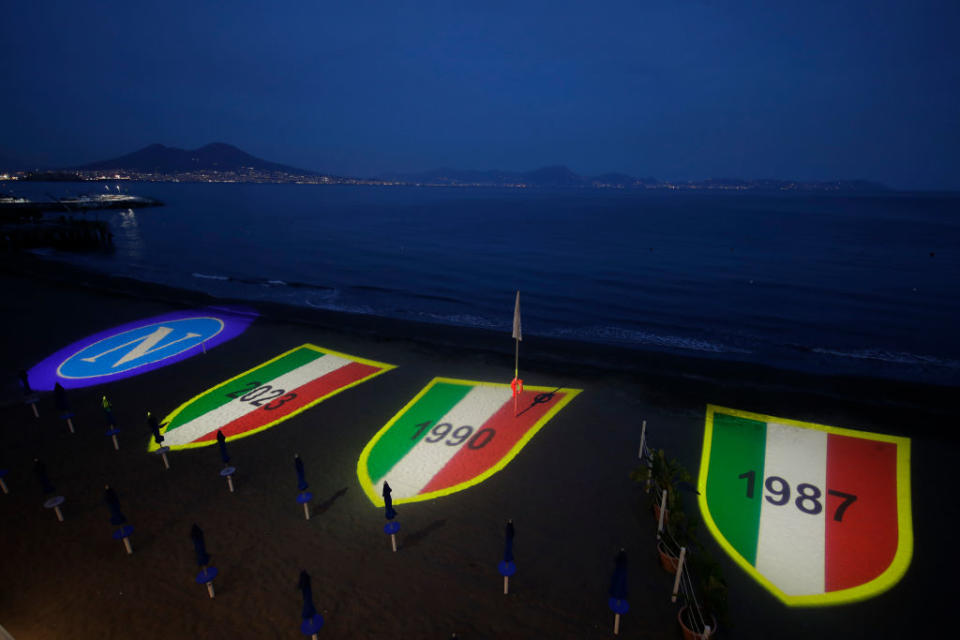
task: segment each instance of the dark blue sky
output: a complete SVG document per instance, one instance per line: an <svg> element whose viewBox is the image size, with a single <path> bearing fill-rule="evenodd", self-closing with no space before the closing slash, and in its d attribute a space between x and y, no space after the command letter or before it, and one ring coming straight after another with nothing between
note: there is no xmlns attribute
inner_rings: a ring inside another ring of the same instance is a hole
<svg viewBox="0 0 960 640"><path fill-rule="evenodd" d="M364 175L441 167L527 169L562 163L583 174L618 171L668 180L716 177L879 180L897 188L960 188L960 3L956 1L683 0L582 2L540 1L424 2L113 2L42 1L5 3L0 22L0 165L14 163L60 166L114 157L155 142L189 149L222 140L268 160L339 174Z"/></svg>

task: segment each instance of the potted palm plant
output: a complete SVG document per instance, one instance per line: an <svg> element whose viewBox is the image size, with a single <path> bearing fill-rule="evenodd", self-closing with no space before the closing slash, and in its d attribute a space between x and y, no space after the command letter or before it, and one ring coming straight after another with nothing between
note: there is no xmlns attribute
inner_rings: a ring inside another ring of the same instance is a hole
<svg viewBox="0 0 960 640"><path fill-rule="evenodd" d="M637 482L645 483L649 480L653 491L650 492L650 500L655 516L659 522L660 503L663 490L667 490L667 511L680 506L680 500L678 490L682 483L689 485L693 483L692 477L685 467L675 458L667 458L664 449L660 449L652 451L650 466L642 466L634 469L629 476Z"/></svg>
<svg viewBox="0 0 960 640"><path fill-rule="evenodd" d="M665 533L658 542L657 548L661 564L668 573L675 574L679 563L679 555L682 548L687 548L687 555L697 546L696 533L699 523L698 519L681 508L679 501L677 505L667 511L669 516L665 521Z"/></svg>
<svg viewBox="0 0 960 640"><path fill-rule="evenodd" d="M685 640L703 640L714 637L721 625L726 626L727 598L727 586L723 577L719 564L702 549L690 556L690 567L694 582L694 598L689 598L678 612L678 618Z"/></svg>

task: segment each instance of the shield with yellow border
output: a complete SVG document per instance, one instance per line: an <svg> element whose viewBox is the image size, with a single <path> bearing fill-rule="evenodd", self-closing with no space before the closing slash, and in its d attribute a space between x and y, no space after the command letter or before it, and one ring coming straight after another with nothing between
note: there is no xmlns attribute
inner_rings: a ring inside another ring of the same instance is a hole
<svg viewBox="0 0 960 640"><path fill-rule="evenodd" d="M700 506L706 524L721 546L755 579L788 606L818 606L845 603L870 598L892 587L906 572L913 552L909 463L910 439L803 422L708 405L699 482Z"/></svg>

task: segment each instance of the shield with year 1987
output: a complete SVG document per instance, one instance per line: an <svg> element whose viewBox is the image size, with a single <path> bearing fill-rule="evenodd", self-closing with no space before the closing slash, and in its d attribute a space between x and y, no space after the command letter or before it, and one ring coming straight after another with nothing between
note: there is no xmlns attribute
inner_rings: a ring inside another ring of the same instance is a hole
<svg viewBox="0 0 960 640"><path fill-rule="evenodd" d="M907 438L808 423L708 405L699 481L700 507L706 524L719 543L741 567L784 603L795 606L822 606L868 599L892 587L906 573L913 552L909 462L911 441Z"/></svg>

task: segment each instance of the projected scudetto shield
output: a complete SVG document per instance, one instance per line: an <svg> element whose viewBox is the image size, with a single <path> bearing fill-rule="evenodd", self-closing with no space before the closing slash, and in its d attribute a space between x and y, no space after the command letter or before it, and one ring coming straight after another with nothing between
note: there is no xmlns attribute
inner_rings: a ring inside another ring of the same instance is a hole
<svg viewBox="0 0 960 640"><path fill-rule="evenodd" d="M911 559L913 548L910 488L910 440L906 438L803 422L709 405L707 409L704 443L698 487L700 508L707 526L720 544L749 574L784 603L794 606L832 605L868 599L892 587L905 574Z"/></svg>
<svg viewBox="0 0 960 640"><path fill-rule="evenodd" d="M384 481L390 484L394 503L421 501L451 494L479 483L506 466L542 427L579 393L579 389L526 386L520 393L515 406L511 385L449 378L435 378L422 390L371 439L362 452L357 467L358 479L366 494L375 505L382 506L381 488Z"/></svg>
<svg viewBox="0 0 960 640"><path fill-rule="evenodd" d="M215 444L218 430L222 431L228 440L248 436L274 426L334 395L394 368L394 366L333 351L310 344L304 344L223 382L184 403L164 419L161 431L164 437L164 444L174 450ZM156 450L159 446L151 439L149 450Z"/></svg>

